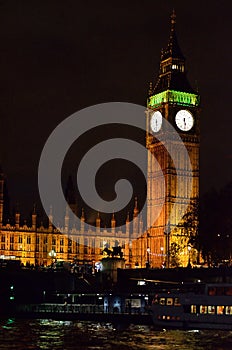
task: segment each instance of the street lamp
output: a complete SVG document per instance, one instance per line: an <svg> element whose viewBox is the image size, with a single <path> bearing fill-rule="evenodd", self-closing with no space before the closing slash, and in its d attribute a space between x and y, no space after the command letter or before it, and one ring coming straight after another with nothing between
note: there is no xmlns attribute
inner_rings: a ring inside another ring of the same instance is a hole
<svg viewBox="0 0 232 350"><path fill-rule="evenodd" d="M150 248L148 246L147 251L147 266L149 269L150 265L150 257L149 256L150 252Z"/></svg>
<svg viewBox="0 0 232 350"><path fill-rule="evenodd" d="M188 251L188 263L187 267L191 267L190 255L191 247L192 246L189 246L187 247Z"/></svg>
<svg viewBox="0 0 232 350"><path fill-rule="evenodd" d="M147 233L147 245L146 243L147 249L147 260L146 267L150 268L148 267L150 267L150 259L149 255L150 253L149 242L149 238L150 236L148 231Z"/></svg>
<svg viewBox="0 0 232 350"><path fill-rule="evenodd" d="M56 254L55 250L52 249L48 254L52 259L52 263L53 263L56 256Z"/></svg>
<svg viewBox="0 0 232 350"><path fill-rule="evenodd" d="M170 222L169 220L166 226L164 234L166 237L166 259L165 263L167 268L169 268L169 264L170 252L170 245L169 241L170 237Z"/></svg>
<svg viewBox="0 0 232 350"><path fill-rule="evenodd" d="M163 258L164 253L163 255L164 247L161 246L160 248L161 252L161 267L165 267L162 265L164 265Z"/></svg>

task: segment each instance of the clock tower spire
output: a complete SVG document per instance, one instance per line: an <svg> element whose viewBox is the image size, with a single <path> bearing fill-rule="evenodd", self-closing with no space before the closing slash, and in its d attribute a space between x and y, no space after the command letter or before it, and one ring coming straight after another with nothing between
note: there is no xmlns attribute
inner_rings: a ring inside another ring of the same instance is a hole
<svg viewBox="0 0 232 350"><path fill-rule="evenodd" d="M189 83L186 75L185 66L185 58L180 48L177 37L176 32L176 15L173 9L171 17L171 27L169 39L166 49L162 49L161 54L160 66L159 71L159 75L156 83L152 89L149 89L149 95L151 96L153 95L169 89L177 91L182 91L190 93L194 93L194 91Z"/></svg>
<svg viewBox="0 0 232 350"><path fill-rule="evenodd" d="M147 222L152 224L149 230L151 256L153 260L150 265L160 267L166 259L166 266L187 266L189 259L189 239L196 234L196 222L198 218L194 220L193 227L186 232L183 222L179 222L178 212L183 212L183 208L188 207L187 211L193 211L193 207L198 202L199 194L199 96L192 88L186 76L185 59L178 42L176 32L176 15L174 11L171 16L171 27L169 39L166 49L162 50L158 77L155 84L150 85L146 114L147 122L147 130L146 145L148 149L147 200L148 205L147 216ZM180 137L178 141L173 139L173 135L165 132L163 119L167 120L173 127ZM156 221L152 222L152 215L163 200L164 204L159 217ZM178 171L174 169L171 157L167 150L170 145L173 153L178 161L177 167ZM185 158L186 154L182 154L183 144L187 150L193 171L189 171ZM161 188L160 181L160 167L163 174L166 189ZM177 173L181 175L181 182L183 189L178 188ZM169 217L175 204L176 215ZM186 198L186 187L191 194L191 198ZM190 249L192 256L191 261L194 262L194 249ZM159 135L162 135L161 139L166 141L159 141ZM167 233L167 221L169 229ZM164 250L165 254L160 253Z"/></svg>

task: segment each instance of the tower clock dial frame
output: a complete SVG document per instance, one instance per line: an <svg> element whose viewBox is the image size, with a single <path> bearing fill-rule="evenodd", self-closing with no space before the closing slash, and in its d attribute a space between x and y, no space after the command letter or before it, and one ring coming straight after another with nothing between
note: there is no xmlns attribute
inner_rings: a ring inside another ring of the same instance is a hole
<svg viewBox="0 0 232 350"><path fill-rule="evenodd" d="M150 121L150 125L152 132L156 133L160 131L162 126L162 113L158 110L154 112L151 117Z"/></svg>
<svg viewBox="0 0 232 350"><path fill-rule="evenodd" d="M175 116L175 122L177 127L182 131L189 131L193 128L194 122L194 118L192 114L189 110L185 109L182 109L178 111Z"/></svg>

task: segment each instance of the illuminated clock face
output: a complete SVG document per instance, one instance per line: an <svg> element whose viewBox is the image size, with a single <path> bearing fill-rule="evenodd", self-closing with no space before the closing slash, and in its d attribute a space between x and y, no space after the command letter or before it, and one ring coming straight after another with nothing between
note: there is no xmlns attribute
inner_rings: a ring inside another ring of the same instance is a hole
<svg viewBox="0 0 232 350"><path fill-rule="evenodd" d="M193 115L187 110L181 110L179 111L178 111L175 117L175 121L178 128L183 131L188 131L192 129L194 122Z"/></svg>
<svg viewBox="0 0 232 350"><path fill-rule="evenodd" d="M155 111L152 115L150 122L151 128L153 132L157 132L160 131L162 124L162 115L160 111Z"/></svg>

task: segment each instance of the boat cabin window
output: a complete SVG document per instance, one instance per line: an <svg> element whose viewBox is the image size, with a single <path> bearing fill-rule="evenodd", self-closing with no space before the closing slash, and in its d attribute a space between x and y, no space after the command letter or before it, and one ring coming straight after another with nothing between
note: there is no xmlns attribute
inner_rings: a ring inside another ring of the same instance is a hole
<svg viewBox="0 0 232 350"><path fill-rule="evenodd" d="M173 298L167 298L167 305L173 305Z"/></svg>
<svg viewBox="0 0 232 350"><path fill-rule="evenodd" d="M208 295L213 296L217 295L218 296L227 295L231 296L232 294L232 287L209 287L208 290Z"/></svg>
<svg viewBox="0 0 232 350"><path fill-rule="evenodd" d="M200 313L203 314L207 314L207 306L203 305L200 305Z"/></svg>
<svg viewBox="0 0 232 350"><path fill-rule="evenodd" d="M217 314L220 315L224 313L224 306L217 306Z"/></svg>
<svg viewBox="0 0 232 350"><path fill-rule="evenodd" d="M215 306L208 306L208 314L215 314Z"/></svg>
<svg viewBox="0 0 232 350"><path fill-rule="evenodd" d="M158 298L154 298L152 302L152 304L158 304L159 302Z"/></svg>
<svg viewBox="0 0 232 350"><path fill-rule="evenodd" d="M174 304L175 306L179 306L180 304L179 298L174 298Z"/></svg>
<svg viewBox="0 0 232 350"><path fill-rule="evenodd" d="M196 313L197 312L196 307L196 305L191 305L191 313Z"/></svg>
<svg viewBox="0 0 232 350"><path fill-rule="evenodd" d="M165 305L165 298L160 298L160 305Z"/></svg>
<svg viewBox="0 0 232 350"><path fill-rule="evenodd" d="M216 287L209 287L208 290L208 295L213 296L217 295L216 294Z"/></svg>
<svg viewBox="0 0 232 350"><path fill-rule="evenodd" d="M232 306L226 306L225 309L225 314L230 315L232 314Z"/></svg>

